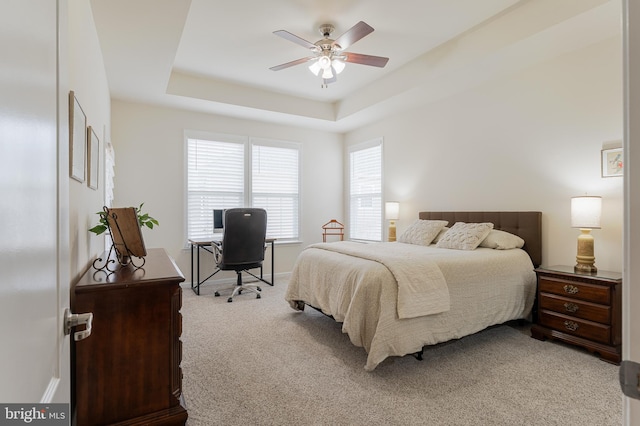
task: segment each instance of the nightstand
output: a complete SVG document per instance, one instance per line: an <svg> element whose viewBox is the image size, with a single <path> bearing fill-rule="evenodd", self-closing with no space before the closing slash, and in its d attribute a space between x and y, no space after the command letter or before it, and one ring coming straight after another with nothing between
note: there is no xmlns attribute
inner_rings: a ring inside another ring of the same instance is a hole
<svg viewBox="0 0 640 426"><path fill-rule="evenodd" d="M534 323L531 328L531 336L542 341L548 338L579 346L599 355L601 359L619 365L621 358L621 310L622 274L617 272L599 271L595 274L577 274L572 266L553 266L534 269L537 275L537 309L534 313Z"/></svg>

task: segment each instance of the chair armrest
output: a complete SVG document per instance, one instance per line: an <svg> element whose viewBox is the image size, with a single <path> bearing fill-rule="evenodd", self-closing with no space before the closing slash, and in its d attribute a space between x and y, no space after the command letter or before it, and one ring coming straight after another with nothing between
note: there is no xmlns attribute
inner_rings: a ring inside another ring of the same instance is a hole
<svg viewBox="0 0 640 426"><path fill-rule="evenodd" d="M215 260L216 264L220 264L222 260L223 253L222 252L222 245L220 241L213 241L212 244L214 260Z"/></svg>

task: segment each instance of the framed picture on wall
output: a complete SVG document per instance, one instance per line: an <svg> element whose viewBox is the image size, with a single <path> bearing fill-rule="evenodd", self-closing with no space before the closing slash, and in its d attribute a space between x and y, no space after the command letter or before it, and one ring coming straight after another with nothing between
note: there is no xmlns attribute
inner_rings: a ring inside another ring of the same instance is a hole
<svg viewBox="0 0 640 426"><path fill-rule="evenodd" d="M86 141L87 132L86 131L86 116L72 90L69 94L69 128L70 150L70 177L80 182L85 182L85 177Z"/></svg>
<svg viewBox="0 0 640 426"><path fill-rule="evenodd" d="M623 159L623 148L612 148L610 149L604 149L601 151L602 171L602 177L608 177L623 176L623 168L624 164Z"/></svg>
<svg viewBox="0 0 640 426"><path fill-rule="evenodd" d="M88 160L88 186L95 190L98 188L99 164L99 140L92 126L87 126L87 138Z"/></svg>

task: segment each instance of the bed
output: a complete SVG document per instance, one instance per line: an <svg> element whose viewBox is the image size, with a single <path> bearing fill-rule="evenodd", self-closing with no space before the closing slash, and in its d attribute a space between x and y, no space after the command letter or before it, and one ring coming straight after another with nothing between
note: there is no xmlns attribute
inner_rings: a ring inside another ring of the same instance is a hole
<svg viewBox="0 0 640 426"><path fill-rule="evenodd" d="M529 318L534 301L536 285L535 267L541 265L541 212L508 212L420 212L416 224L436 225L438 221L445 221L451 229L458 221L473 226L489 223L493 224L493 230L521 238L522 247L505 250L481 247L471 250L460 250L436 247L443 244L408 244L404 235L405 242L390 242L367 244L346 241L342 242L313 244L302 251L295 263L284 299L295 309L302 312L307 304L342 323L342 330L354 345L365 348L367 355L365 370L372 371L388 357L422 353L424 347L470 335L491 326L512 320ZM439 232L436 240L445 236L446 228Z"/></svg>

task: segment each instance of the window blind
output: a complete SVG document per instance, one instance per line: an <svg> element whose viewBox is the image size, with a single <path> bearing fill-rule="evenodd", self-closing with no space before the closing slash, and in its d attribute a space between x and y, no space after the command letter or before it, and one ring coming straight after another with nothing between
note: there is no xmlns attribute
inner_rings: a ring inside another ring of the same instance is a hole
<svg viewBox="0 0 640 426"><path fill-rule="evenodd" d="M266 145L254 140L252 144L252 154L251 158L252 168L252 206L267 209L268 217L267 235L276 237L281 240L295 240L299 238L299 150L297 146L293 147Z"/></svg>
<svg viewBox="0 0 640 426"><path fill-rule="evenodd" d="M205 138L187 138L187 238L206 238L213 234L213 210L249 206L267 209L267 235L282 241L299 239L299 223L300 149L299 144L262 139L232 136L225 138L212 136L213 140Z"/></svg>
<svg viewBox="0 0 640 426"><path fill-rule="evenodd" d="M382 145L380 140L371 145L356 146L351 149L349 155L349 179L350 215L349 238L357 240L382 241Z"/></svg>
<svg viewBox="0 0 640 426"><path fill-rule="evenodd" d="M188 171L187 184L187 232L188 238L203 238L213 235L213 209L225 209L244 206L244 189L245 185L244 172L245 145L241 143L216 141L199 139L187 139L187 167Z"/></svg>

